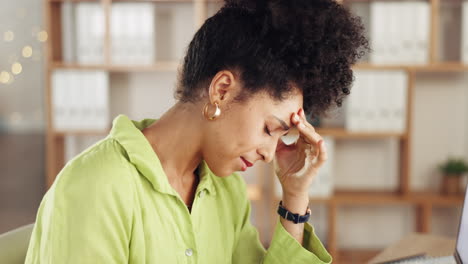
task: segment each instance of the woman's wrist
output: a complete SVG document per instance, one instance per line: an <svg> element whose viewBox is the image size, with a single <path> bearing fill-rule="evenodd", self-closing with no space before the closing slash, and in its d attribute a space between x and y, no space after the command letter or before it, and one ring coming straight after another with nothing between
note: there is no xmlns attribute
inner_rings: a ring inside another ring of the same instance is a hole
<svg viewBox="0 0 468 264"><path fill-rule="evenodd" d="M309 204L309 200L308 193L297 193L293 195L290 195L284 194L282 198L282 204L288 211L302 215L304 215L306 212Z"/></svg>

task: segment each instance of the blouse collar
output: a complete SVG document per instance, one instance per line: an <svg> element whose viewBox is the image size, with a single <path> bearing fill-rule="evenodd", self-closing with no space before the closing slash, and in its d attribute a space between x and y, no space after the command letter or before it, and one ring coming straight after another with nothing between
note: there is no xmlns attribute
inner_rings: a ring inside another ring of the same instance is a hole
<svg viewBox="0 0 468 264"><path fill-rule="evenodd" d="M109 136L113 138L119 142L125 150L129 160L136 168L152 185L155 190L165 193L177 196L176 192L169 183L168 179L164 171L160 161L156 153L153 149L151 145L141 131L143 129L149 126L159 119L143 119L139 121L131 120L125 115L120 114L113 121L111 130ZM199 169L199 174L200 180L196 190L201 190L206 189L211 194L216 194L212 177L214 177L205 160L201 161Z"/></svg>

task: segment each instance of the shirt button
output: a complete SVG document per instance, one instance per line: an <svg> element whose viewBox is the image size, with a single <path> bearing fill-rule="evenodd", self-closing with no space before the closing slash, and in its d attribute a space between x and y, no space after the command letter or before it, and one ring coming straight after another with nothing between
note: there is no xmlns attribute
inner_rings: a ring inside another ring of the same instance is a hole
<svg viewBox="0 0 468 264"><path fill-rule="evenodd" d="M190 256L189 257L193 255L193 250L189 248L188 250L187 248L185 252L186 256Z"/></svg>
<svg viewBox="0 0 468 264"><path fill-rule="evenodd" d="M199 197L202 198L203 198L206 192L206 190L204 189L199 192Z"/></svg>

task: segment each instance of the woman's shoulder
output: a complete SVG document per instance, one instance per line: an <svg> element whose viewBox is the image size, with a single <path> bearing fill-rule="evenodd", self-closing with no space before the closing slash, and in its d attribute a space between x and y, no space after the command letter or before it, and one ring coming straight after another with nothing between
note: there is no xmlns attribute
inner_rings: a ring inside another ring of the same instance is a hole
<svg viewBox="0 0 468 264"><path fill-rule="evenodd" d="M59 189L73 189L77 190L81 189L100 188L101 191L118 188L123 189L128 188L133 176L138 173L130 165L127 154L121 145L114 139L110 137L106 137L88 148L66 163L64 167L58 174L52 187Z"/></svg>

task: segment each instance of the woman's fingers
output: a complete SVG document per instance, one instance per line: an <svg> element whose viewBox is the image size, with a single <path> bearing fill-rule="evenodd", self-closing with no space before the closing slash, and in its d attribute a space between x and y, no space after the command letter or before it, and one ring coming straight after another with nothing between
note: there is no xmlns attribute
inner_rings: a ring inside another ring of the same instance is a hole
<svg viewBox="0 0 468 264"><path fill-rule="evenodd" d="M316 168L318 168L322 166L328 158L328 154L326 148L325 143L322 138L322 140L319 143L319 149L320 149L318 157L316 162L313 166Z"/></svg>
<svg viewBox="0 0 468 264"><path fill-rule="evenodd" d="M315 128L307 122L303 109L301 108L298 113L299 114L294 114L293 119L293 123L297 126L303 140L313 146L314 150L313 159L317 158L316 162L313 165L313 167L318 168L322 166L327 159L328 155L325 144L322 138L319 134L315 132Z"/></svg>
<svg viewBox="0 0 468 264"><path fill-rule="evenodd" d="M311 144L317 145L318 141L322 139L320 135L316 133L314 128L312 125L307 122L306 118L298 115L294 113L293 116L293 122L297 127L301 135L305 141Z"/></svg>

